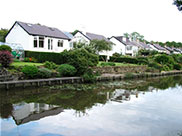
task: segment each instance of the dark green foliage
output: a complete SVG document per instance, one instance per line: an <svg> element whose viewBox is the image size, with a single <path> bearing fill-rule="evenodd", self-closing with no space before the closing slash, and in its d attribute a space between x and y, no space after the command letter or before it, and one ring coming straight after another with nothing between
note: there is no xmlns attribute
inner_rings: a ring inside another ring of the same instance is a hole
<svg viewBox="0 0 182 136"><path fill-rule="evenodd" d="M93 69L88 68L90 69L86 69L88 70L83 74L82 78L83 77L85 83L92 83L96 82L96 77L92 70Z"/></svg>
<svg viewBox="0 0 182 136"><path fill-rule="evenodd" d="M163 65L161 71L170 71L171 70L168 65Z"/></svg>
<svg viewBox="0 0 182 136"><path fill-rule="evenodd" d="M99 61L106 61L107 60L107 56L105 55L99 55Z"/></svg>
<svg viewBox="0 0 182 136"><path fill-rule="evenodd" d="M0 51L9 51L11 53L12 52L12 48L6 45L1 45L0 47Z"/></svg>
<svg viewBox="0 0 182 136"><path fill-rule="evenodd" d="M112 47L113 43L105 41L106 40L92 40L89 45L94 51L97 55L98 53L104 51L108 51L112 50Z"/></svg>
<svg viewBox="0 0 182 136"><path fill-rule="evenodd" d="M147 65L149 62L148 58L146 57L137 57L138 64L140 64Z"/></svg>
<svg viewBox="0 0 182 136"><path fill-rule="evenodd" d="M35 62L36 64L37 61L38 60L33 57L27 58L29 57L25 57L23 61L26 62Z"/></svg>
<svg viewBox="0 0 182 136"><path fill-rule="evenodd" d="M161 65L156 62L149 62L148 66L151 67L156 68L154 69L162 70L162 65Z"/></svg>
<svg viewBox="0 0 182 136"><path fill-rule="evenodd" d="M123 54L115 53L111 56L114 57L121 57L122 55Z"/></svg>
<svg viewBox="0 0 182 136"><path fill-rule="evenodd" d="M163 65L164 64L174 64L174 60L173 57L172 57L168 55L163 54L155 56L154 61L158 63Z"/></svg>
<svg viewBox="0 0 182 136"><path fill-rule="evenodd" d="M182 11L182 1L180 0L174 0L173 4L176 5L179 11Z"/></svg>
<svg viewBox="0 0 182 136"><path fill-rule="evenodd" d="M88 69L88 67L96 66L98 64L99 60L98 56L90 53L85 49L74 49L76 50L65 51L61 53L62 59L62 64L66 63L71 65L75 67L77 70L77 71L76 75L80 76L81 75Z"/></svg>
<svg viewBox="0 0 182 136"><path fill-rule="evenodd" d="M60 65L57 69L58 73L59 71L60 76L64 76L68 77L73 76L75 75L77 70L76 71L75 67L68 64L64 64Z"/></svg>
<svg viewBox="0 0 182 136"><path fill-rule="evenodd" d="M110 57L110 60L108 61L115 62L128 63L134 64L138 64L138 62L137 58L127 57L118 57L120 58L114 57Z"/></svg>
<svg viewBox="0 0 182 136"><path fill-rule="evenodd" d="M21 71L25 74L26 77L31 78L35 78L37 76L38 72L38 68L35 66L30 66L26 65L28 66L24 66Z"/></svg>
<svg viewBox="0 0 182 136"><path fill-rule="evenodd" d="M8 51L0 51L0 63L2 66L3 67L8 68L6 67L10 67L9 66L12 62L12 56L10 52Z"/></svg>
<svg viewBox="0 0 182 136"><path fill-rule="evenodd" d="M57 67L57 65L53 62L46 61L44 64L45 67L49 69L56 69Z"/></svg>
<svg viewBox="0 0 182 136"><path fill-rule="evenodd" d="M5 42L5 38L8 32L8 29L5 29L1 28L0 33L0 40L1 42Z"/></svg>
<svg viewBox="0 0 182 136"><path fill-rule="evenodd" d="M37 62L44 63L46 61L55 62L53 63L59 64L63 64L61 62L61 58L60 53L56 53L46 52L39 52L29 51L25 51L25 57L32 58L38 59L37 60Z"/></svg>
<svg viewBox="0 0 182 136"><path fill-rule="evenodd" d="M116 64L112 62L103 62L99 65L104 66L115 66Z"/></svg>
<svg viewBox="0 0 182 136"><path fill-rule="evenodd" d="M175 63L173 67L174 67L175 70L181 70L182 69L182 65L177 63Z"/></svg>
<svg viewBox="0 0 182 136"><path fill-rule="evenodd" d="M39 68L38 71L38 75L36 75L40 78L50 78L52 74L52 71L47 68Z"/></svg>

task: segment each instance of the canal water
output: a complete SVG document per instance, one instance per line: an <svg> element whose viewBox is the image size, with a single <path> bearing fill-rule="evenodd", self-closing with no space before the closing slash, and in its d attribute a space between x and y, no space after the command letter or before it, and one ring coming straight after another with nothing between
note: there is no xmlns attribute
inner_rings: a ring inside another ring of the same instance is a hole
<svg viewBox="0 0 182 136"><path fill-rule="evenodd" d="M115 81L93 84L79 84L56 86L38 88L20 89L5 91L0 91L1 102L0 105L1 136L182 136L182 75L178 76L173 76L157 78L151 78L136 80Z"/></svg>

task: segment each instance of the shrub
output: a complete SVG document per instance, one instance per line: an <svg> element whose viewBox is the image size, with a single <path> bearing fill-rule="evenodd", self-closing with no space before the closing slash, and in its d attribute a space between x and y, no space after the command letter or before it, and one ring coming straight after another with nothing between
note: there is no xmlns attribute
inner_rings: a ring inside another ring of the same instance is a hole
<svg viewBox="0 0 182 136"><path fill-rule="evenodd" d="M38 71L38 77L43 78L50 78L52 74L52 71L47 68L39 68Z"/></svg>
<svg viewBox="0 0 182 136"><path fill-rule="evenodd" d="M27 65L23 67L21 71L26 75L24 76L27 76L29 78L35 78L37 76L38 72L38 68L37 67L33 65L34 66L29 66Z"/></svg>
<svg viewBox="0 0 182 136"><path fill-rule="evenodd" d="M139 57L137 58L138 64L142 64L147 65L149 62L147 57Z"/></svg>
<svg viewBox="0 0 182 136"><path fill-rule="evenodd" d="M103 62L99 65L104 66L115 66L116 64L112 62Z"/></svg>
<svg viewBox="0 0 182 136"><path fill-rule="evenodd" d="M76 71L75 67L68 64L63 64L59 66L57 70L59 72L60 76L69 76L67 77L71 76L74 76L77 70Z"/></svg>
<svg viewBox="0 0 182 136"><path fill-rule="evenodd" d="M38 60L33 57L25 57L24 60L24 62L38 62L36 61Z"/></svg>
<svg viewBox="0 0 182 136"><path fill-rule="evenodd" d="M182 66L180 64L176 63L173 65L173 66L175 70L181 70L182 68Z"/></svg>
<svg viewBox="0 0 182 136"><path fill-rule="evenodd" d="M57 65L53 62L46 61L44 64L45 67L49 69L56 69L57 67Z"/></svg>
<svg viewBox="0 0 182 136"><path fill-rule="evenodd" d="M116 53L115 53L111 56L114 57L118 57L116 58L121 57L122 54Z"/></svg>
<svg viewBox="0 0 182 136"><path fill-rule="evenodd" d="M137 58L127 57L118 57L120 58L114 57L110 57L110 60L108 61L113 62L117 62L126 63L137 64L138 62Z"/></svg>
<svg viewBox="0 0 182 136"><path fill-rule="evenodd" d="M92 83L96 82L96 76L92 70L92 69L89 68L83 75L82 78L83 78L85 83Z"/></svg>
<svg viewBox="0 0 182 136"><path fill-rule="evenodd" d="M163 65L161 70L164 71L169 71L170 69L167 65Z"/></svg>
<svg viewBox="0 0 182 136"><path fill-rule="evenodd" d="M107 60L107 56L105 55L99 55L99 61L106 61Z"/></svg>
<svg viewBox="0 0 182 136"><path fill-rule="evenodd" d="M65 51L61 53L62 57L62 61L67 64L69 64L73 66L77 69L77 71L76 75L81 76L79 75L83 75L86 70L87 72L88 67L96 66L98 64L99 60L98 56L90 53L87 50L83 49L74 49L76 50Z"/></svg>
<svg viewBox="0 0 182 136"><path fill-rule="evenodd" d="M12 48L6 45L1 45L0 47L0 51L9 51L11 53L12 52Z"/></svg>
<svg viewBox="0 0 182 136"><path fill-rule="evenodd" d="M163 65L164 64L174 64L174 60L173 57L172 57L168 55L163 54L155 56L154 61L158 63Z"/></svg>
<svg viewBox="0 0 182 136"><path fill-rule="evenodd" d="M156 62L151 62L147 65L150 67L152 67L156 69L161 70L162 69L162 65L161 65Z"/></svg>
<svg viewBox="0 0 182 136"><path fill-rule="evenodd" d="M8 67L12 62L12 56L10 52L8 51L0 51L0 63L2 66L3 67Z"/></svg>

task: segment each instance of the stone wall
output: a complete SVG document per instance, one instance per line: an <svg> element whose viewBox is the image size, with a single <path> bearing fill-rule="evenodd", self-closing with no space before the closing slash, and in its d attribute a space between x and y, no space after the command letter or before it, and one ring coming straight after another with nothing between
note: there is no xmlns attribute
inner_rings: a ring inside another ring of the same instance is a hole
<svg viewBox="0 0 182 136"><path fill-rule="evenodd" d="M131 73L141 73L146 72L147 68L147 66L107 66L105 67L95 67L94 66L93 71L98 72L102 74L106 74L107 73L112 74L116 74Z"/></svg>

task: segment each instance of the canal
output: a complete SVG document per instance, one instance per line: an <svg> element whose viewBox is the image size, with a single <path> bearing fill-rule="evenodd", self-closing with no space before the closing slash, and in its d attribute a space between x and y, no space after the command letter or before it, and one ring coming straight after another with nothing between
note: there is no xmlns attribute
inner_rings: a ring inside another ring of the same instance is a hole
<svg viewBox="0 0 182 136"><path fill-rule="evenodd" d="M0 91L1 102L0 105L0 114L1 136L182 136L182 75L178 76L170 76L157 78L153 78L118 81L106 82L102 82L95 84L67 84L60 86L51 86L39 88L13 89L6 91Z"/></svg>

